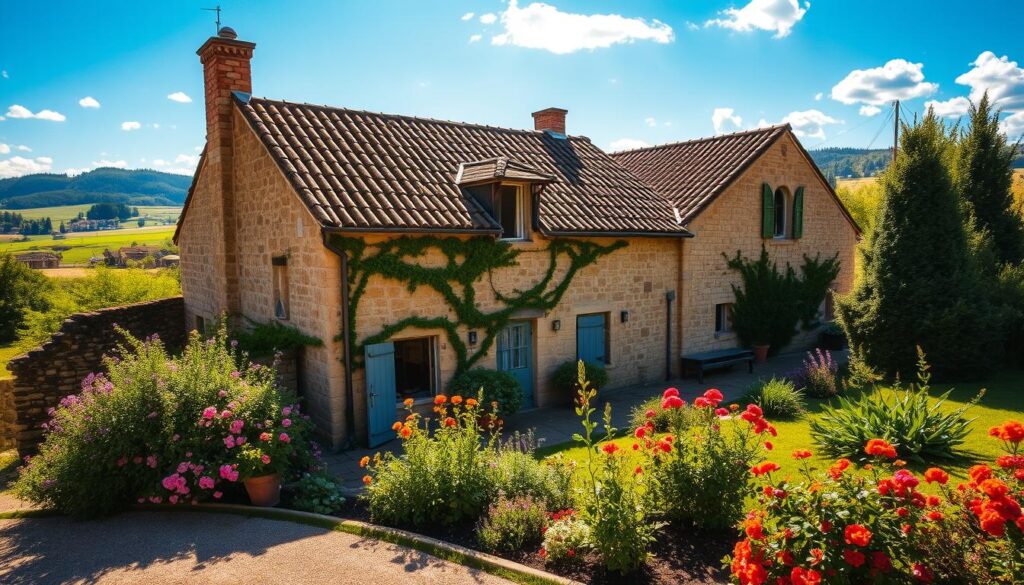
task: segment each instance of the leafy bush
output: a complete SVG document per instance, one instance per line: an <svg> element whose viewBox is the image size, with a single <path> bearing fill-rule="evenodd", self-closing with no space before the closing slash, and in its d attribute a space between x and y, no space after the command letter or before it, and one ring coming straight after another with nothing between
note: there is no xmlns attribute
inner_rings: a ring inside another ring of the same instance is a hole
<svg viewBox="0 0 1024 585"><path fill-rule="evenodd" d="M250 329L238 331L234 333L238 348L254 356L271 355L278 351L286 351L298 349L305 346L322 346L322 341L318 338L306 335L294 327L284 325L276 321L265 323L253 323Z"/></svg>
<svg viewBox="0 0 1024 585"><path fill-rule="evenodd" d="M579 389L577 383L577 364L573 361L567 361L557 367L551 377L552 384L567 401L571 398L576 396ZM589 362L584 362L585 366L586 379L590 382L591 387L598 389L604 388L608 382L608 375L606 369L601 365Z"/></svg>
<svg viewBox="0 0 1024 585"><path fill-rule="evenodd" d="M573 510L569 509L553 513L544 535L544 539L540 553L548 563L556 564L573 562L581 560L591 548L591 534L590 527Z"/></svg>
<svg viewBox="0 0 1024 585"><path fill-rule="evenodd" d="M654 433L666 433L675 425L682 424L686 429L695 425L697 421L695 416L696 412L690 409L661 409L662 396L655 396L636 406L632 411L630 417L630 425L634 428L646 426L649 421L653 425Z"/></svg>
<svg viewBox="0 0 1024 585"><path fill-rule="evenodd" d="M541 542L547 522L547 514L543 504L529 496L510 498L502 494L495 503L490 506L487 514L477 529L477 541L486 552L516 552Z"/></svg>
<svg viewBox="0 0 1024 585"><path fill-rule="evenodd" d="M807 358L804 362L802 371L804 383L804 389L807 394L816 398L829 398L839 394L838 377L838 366L833 360L830 352L819 349L807 353Z"/></svg>
<svg viewBox="0 0 1024 585"><path fill-rule="evenodd" d="M44 443L22 472L15 488L21 497L76 517L92 517L118 510L138 501L184 503L220 498L224 489L249 476L278 471L289 477L315 468L316 447L307 440L312 425L299 412L293 398L279 390L273 382L273 371L256 365L238 364L240 356L228 349L223 325L215 338L204 340L193 334L181 358L170 358L159 339L140 341L127 335L118 357L106 360L109 375L89 375L82 383L82 394L67 396L52 413Z"/></svg>
<svg viewBox="0 0 1024 585"><path fill-rule="evenodd" d="M804 396L802 392L796 388L791 381L773 377L769 380L756 382L744 395L741 402L751 402L758 405L768 417L787 419L797 418L803 415L806 409Z"/></svg>
<svg viewBox="0 0 1024 585"><path fill-rule="evenodd" d="M546 505L549 510L565 509L571 506L573 465L558 455L539 462L532 454L518 451L502 450L497 456L495 470L495 485L497 490L509 498L530 497Z"/></svg>
<svg viewBox="0 0 1024 585"><path fill-rule="evenodd" d="M290 502L290 507L299 510L328 515L333 514L340 510L345 502L345 498L341 495L339 483L331 474L321 472L304 474L291 488L294 493Z"/></svg>
<svg viewBox="0 0 1024 585"><path fill-rule="evenodd" d="M703 528L721 529L731 526L741 517L749 480L748 469L762 453L762 434L767 433L775 434L775 429L763 417L763 410L752 404L736 418L746 422L726 425L726 420L734 417L728 409L717 407L723 396L716 390L710 390L695 400L693 406L687 406L672 388L664 393L661 407L666 410L694 410L699 423L691 429L672 427L668 436L653 441L651 427L638 427L634 432L639 444L649 453L654 461L652 472L657 487L656 504L667 518L677 523L688 523Z"/></svg>
<svg viewBox="0 0 1024 585"><path fill-rule="evenodd" d="M523 398L522 387L514 377L507 372L481 368L475 368L465 372L451 380L448 387L449 394L463 396L477 396L482 391L482 401L484 405L489 405L493 402L498 402L497 414L504 416L517 412L522 404Z"/></svg>
<svg viewBox="0 0 1024 585"><path fill-rule="evenodd" d="M856 399L840 397L837 405L828 407L818 419L811 421L810 432L814 440L826 454L850 457L858 455L863 445L871 438L881 438L894 443L901 457L918 461L940 458L952 459L957 457L955 449L965 441L970 429L971 420L964 418L964 413L981 398L984 392L980 392L970 403L950 412L943 411L942 406L951 391L944 394L931 403L928 367L923 354L919 349L919 382L903 390L894 387L895 395L891 400L882 392L866 392Z"/></svg>
<svg viewBox="0 0 1024 585"><path fill-rule="evenodd" d="M367 486L366 498L372 521L396 526L413 527L456 524L477 519L496 495L494 465L496 454L497 433L485 438L479 420L487 416L474 398L464 399L456 394L450 401L443 394L435 397L436 422L412 412L412 399L405 403L410 414L404 422L396 422L394 428L402 442L401 457L389 452L364 459L362 465L369 469L363 481Z"/></svg>
<svg viewBox="0 0 1024 585"><path fill-rule="evenodd" d="M26 311L44 311L48 305L45 293L51 287L47 277L23 264L6 252L0 252L0 343L8 343L17 339L18 331L24 326Z"/></svg>

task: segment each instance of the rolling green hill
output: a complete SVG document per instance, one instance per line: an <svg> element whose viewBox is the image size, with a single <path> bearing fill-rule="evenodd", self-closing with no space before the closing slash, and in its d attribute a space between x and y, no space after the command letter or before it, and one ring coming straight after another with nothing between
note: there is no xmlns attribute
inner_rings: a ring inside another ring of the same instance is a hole
<svg viewBox="0 0 1024 585"><path fill-rule="evenodd" d="M817 165L826 176L832 178L856 178L871 177L876 175L885 169L891 159L891 149L866 149L839 147L833 147L808 151ZM1014 163L1014 168L1024 168L1024 156L1019 156Z"/></svg>
<svg viewBox="0 0 1024 585"><path fill-rule="evenodd" d="M100 168L72 177L61 174L35 174L0 180L0 207L10 210L109 202L154 206L182 206L192 177L149 170L130 170L111 168Z"/></svg>

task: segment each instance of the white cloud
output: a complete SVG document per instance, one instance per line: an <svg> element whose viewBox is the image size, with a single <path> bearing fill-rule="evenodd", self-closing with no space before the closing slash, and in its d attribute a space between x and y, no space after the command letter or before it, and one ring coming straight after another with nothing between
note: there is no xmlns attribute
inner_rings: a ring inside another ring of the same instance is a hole
<svg viewBox="0 0 1024 585"><path fill-rule="evenodd" d="M618 44L646 40L662 43L670 43L673 39L672 27L657 20L646 21L642 18L628 18L615 14L595 14L591 15L562 12L555 7L541 2L534 2L523 8L518 7L517 0L509 0L508 9L501 14L501 23L505 32L492 37L491 42L495 45L512 45L527 48L544 50L557 54L566 54L586 49L591 50L608 47Z"/></svg>
<svg viewBox="0 0 1024 585"><path fill-rule="evenodd" d="M0 70L0 76L1 76L5 79L9 78L9 75L7 71L6 70L2 70L1 72Z"/></svg>
<svg viewBox="0 0 1024 585"><path fill-rule="evenodd" d="M179 103L192 103L192 98L183 92L179 91L168 95L166 99Z"/></svg>
<svg viewBox="0 0 1024 585"><path fill-rule="evenodd" d="M193 166L193 167L198 163L199 157L198 155L180 154L176 156L174 163L179 164L185 164Z"/></svg>
<svg viewBox="0 0 1024 585"><path fill-rule="evenodd" d="M154 123L150 124L150 127L154 129L158 129L160 128L160 124L158 123Z"/></svg>
<svg viewBox="0 0 1024 585"><path fill-rule="evenodd" d="M984 51L972 64L972 69L956 78L958 84L970 86L971 90L969 96L972 101L978 102L987 89L989 97L995 105L1010 111L1024 110L1024 68L1019 67L1017 61L1010 61L1007 56L997 57L992 51Z"/></svg>
<svg viewBox="0 0 1024 585"><path fill-rule="evenodd" d="M156 167L164 167L170 164L166 161L162 159L153 159L152 164ZM142 162L145 162L144 158Z"/></svg>
<svg viewBox="0 0 1024 585"><path fill-rule="evenodd" d="M1024 139L1024 110L1013 114L1003 120L1000 124L1000 130L1006 134L1010 140L1019 140Z"/></svg>
<svg viewBox="0 0 1024 585"><path fill-rule="evenodd" d="M0 161L0 178L8 178L21 176L27 174L46 172L52 170L52 158L48 157L37 157L33 159L16 156Z"/></svg>
<svg viewBox="0 0 1024 585"><path fill-rule="evenodd" d="M712 117L713 126L716 134L720 134L729 132L739 130L742 124L742 119L739 115L735 115L734 108L719 107L714 109Z"/></svg>
<svg viewBox="0 0 1024 585"><path fill-rule="evenodd" d="M461 18L462 21L467 21L471 20L474 16L474 12L466 12Z"/></svg>
<svg viewBox="0 0 1024 585"><path fill-rule="evenodd" d="M191 154L178 154L173 161L158 158L152 160L152 166L164 172L187 175L194 174L195 168L198 162L199 156Z"/></svg>
<svg viewBox="0 0 1024 585"><path fill-rule="evenodd" d="M859 115L867 117L872 117L880 113L882 109L877 106L871 105L862 105L859 110Z"/></svg>
<svg viewBox="0 0 1024 585"><path fill-rule="evenodd" d="M657 125L656 120L654 117L648 117L644 119L644 123L649 127L654 127Z"/></svg>
<svg viewBox="0 0 1024 585"><path fill-rule="evenodd" d="M98 161L92 161L92 168L108 167L119 168L127 168L127 162L124 160L109 160L103 159Z"/></svg>
<svg viewBox="0 0 1024 585"><path fill-rule="evenodd" d="M825 127L829 125L840 124L841 122L825 114L818 110L812 109L811 110L791 112L782 119L782 123L787 123L792 126L794 134L802 138L812 138L822 140L826 138L825 131Z"/></svg>
<svg viewBox="0 0 1024 585"><path fill-rule="evenodd" d="M470 43L474 43L479 41L482 39L482 35L478 34L474 34L469 37L469 41Z"/></svg>
<svg viewBox="0 0 1024 585"><path fill-rule="evenodd" d="M630 138L623 138L612 141L609 145L609 151L613 152L627 150L642 148L650 146L650 144L642 140Z"/></svg>
<svg viewBox="0 0 1024 585"><path fill-rule="evenodd" d="M0 143L0 154L6 154L10 153L11 149L12 148L8 145L3 143Z"/></svg>
<svg viewBox="0 0 1024 585"><path fill-rule="evenodd" d="M878 106L897 99L904 100L930 95L938 89L938 84L924 81L923 64L909 62L903 59L894 59L889 61L882 67L853 71L831 89L831 98L847 105L858 103Z"/></svg>
<svg viewBox="0 0 1024 585"><path fill-rule="evenodd" d="M819 92L815 94L814 99L816 101L820 101L822 100L824 96L823 92Z"/></svg>
<svg viewBox="0 0 1024 585"><path fill-rule="evenodd" d="M66 117L58 112L46 109L40 111L36 113L31 112L30 110L20 105L14 104L9 107L6 116L13 119L38 119L50 121L61 122L65 121Z"/></svg>
<svg viewBox="0 0 1024 585"><path fill-rule="evenodd" d="M90 96L86 96L78 101L79 105L84 108L101 108L100 104L97 100Z"/></svg>
<svg viewBox="0 0 1024 585"><path fill-rule="evenodd" d="M17 148L18 151L27 152L32 152L31 148L25 145L18 145Z"/></svg>
<svg viewBox="0 0 1024 585"><path fill-rule="evenodd" d="M480 16L479 21L483 24L488 25L492 24L497 21L497 16L493 13L488 13Z"/></svg>
<svg viewBox="0 0 1024 585"><path fill-rule="evenodd" d="M687 29L691 31L695 31L700 30L701 27L697 24L691 21L686 21L685 25Z"/></svg>
<svg viewBox="0 0 1024 585"><path fill-rule="evenodd" d="M731 8L724 10L719 13L723 18L709 20L705 23L705 27L716 26L726 28L741 32L750 32L756 30L771 31L775 33L774 38L782 38L788 35L795 24L799 22L805 15L810 6L810 2L805 2L802 9L798 0L752 0L741 9Z"/></svg>
<svg viewBox="0 0 1024 585"><path fill-rule="evenodd" d="M945 101L930 100L925 102L925 109L930 108L934 110L935 114L941 117L949 117L954 118L962 116L968 112L971 104L970 100L962 96L958 96Z"/></svg>
<svg viewBox="0 0 1024 585"><path fill-rule="evenodd" d="M141 124L136 121L126 121L121 124L121 129L124 131L133 131L141 129Z"/></svg>

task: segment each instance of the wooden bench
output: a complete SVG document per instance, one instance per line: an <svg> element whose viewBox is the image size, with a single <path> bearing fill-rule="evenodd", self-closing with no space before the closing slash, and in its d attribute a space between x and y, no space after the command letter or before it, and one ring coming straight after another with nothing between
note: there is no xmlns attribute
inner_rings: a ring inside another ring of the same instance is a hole
<svg viewBox="0 0 1024 585"><path fill-rule="evenodd" d="M698 382L703 383L704 371L725 367L744 362L748 362L748 372L753 373L754 353L750 350L739 348L710 351L681 356L683 373L687 372L688 368L697 370Z"/></svg>

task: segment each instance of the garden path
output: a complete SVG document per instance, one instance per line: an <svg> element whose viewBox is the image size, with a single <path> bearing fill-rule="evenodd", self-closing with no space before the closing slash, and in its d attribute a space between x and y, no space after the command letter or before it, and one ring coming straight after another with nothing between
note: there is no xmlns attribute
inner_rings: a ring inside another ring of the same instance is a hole
<svg viewBox="0 0 1024 585"><path fill-rule="evenodd" d="M49 583L163 584L284 582L297 584L346 583L402 584L499 585L511 582L408 548L358 536L297 523L210 513L177 512L132 512L89 522L77 522L64 517L0 520L0 582L11 585Z"/></svg>
<svg viewBox="0 0 1024 585"><path fill-rule="evenodd" d="M719 388L727 401L738 399L755 380L781 375L798 368L806 357L806 352L800 351L775 356L764 364L756 365L751 375L745 365L706 373L704 384L698 384L695 377L656 382L607 391L599 394L597 402L599 415L606 401L613 407L613 425L621 429L628 426L628 419L633 408L670 387L678 388L682 397L689 401L709 388ZM532 428L543 446L551 446L570 441L573 433L580 432L582 428L573 408L569 405L560 407L537 408L521 412L507 418L504 433L506 437L514 431L525 432ZM401 444L396 440L374 449L358 448L323 456L327 466L341 481L348 492L361 491L363 472L357 464L363 456L385 451L397 451ZM835 361L841 365L847 361L847 350L832 353Z"/></svg>

